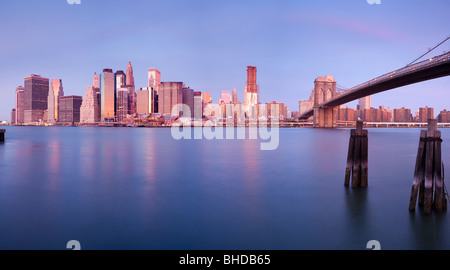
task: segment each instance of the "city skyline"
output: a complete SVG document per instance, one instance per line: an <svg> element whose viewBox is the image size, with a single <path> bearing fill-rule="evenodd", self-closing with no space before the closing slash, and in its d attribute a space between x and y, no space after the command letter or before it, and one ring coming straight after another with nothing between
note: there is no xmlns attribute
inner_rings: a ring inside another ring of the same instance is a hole
<svg viewBox="0 0 450 270"><path fill-rule="evenodd" d="M163 10L170 8L181 17L173 22L162 15L155 14L155 18L149 22L140 17L147 4L131 1L125 3L113 1L106 11L112 11L120 4L124 9L124 16L119 22L101 21L104 15L98 3L84 2L80 5L69 5L64 1L50 4L27 1L5 3L0 19L17 26L3 30L6 42L0 46L0 58L9 66L0 70L4 83L0 89L4 97L0 102L0 120L9 120L14 103L15 89L23 83L23 78L31 74L37 74L50 79L62 79L66 94L83 96L86 88L92 84L91 79L94 72L100 73L106 66L115 70L124 70L123 63L130 60L133 64L136 89L148 86L148 68L157 68L161 73L161 81L182 81L197 91L210 92L214 101L219 100L221 91L237 89L238 97L242 101L246 78L242 70L247 66L257 66L262 103L274 101L286 103L292 111L298 110L298 101L308 99L315 77L332 74L340 86L351 87L394 69L402 67L447 36L441 26L446 22L445 12L450 5L444 1L436 1L424 19L417 21L418 14L427 14L427 8L414 6L415 1L384 2L380 5L368 5L366 1L354 1L350 3L300 3L288 0L280 4L272 1L239 3L232 1L226 3L208 3L193 0L192 5L177 1L168 3L152 2L154 8ZM373 95L371 102L373 107L384 105L393 108L407 107L415 111L420 107L434 107L436 112L450 108L450 103L445 100L450 94L446 90L450 78L442 78ZM55 45L42 37L56 32L59 40ZM321 42L320 34L329 34L333 47ZM51 22L44 16L49 12L57 12L56 20L61 24ZM116 32L116 28L127 29L120 37L111 38L110 34ZM430 54L435 55L450 48L448 43ZM409 23L397 25L392 22L400 18ZM26 2L31 8L22 11L19 6ZM19 20L13 16L24 11L24 17ZM208 14L196 17L201 10L209 10ZM29 38L34 42L23 42L22 36ZM245 35L247 31L252 31L252 39ZM345 105L356 107L356 102ZM43 11L38 16L35 10ZM416 29L409 32L408 27ZM395 20L388 18L395 15Z"/></svg>

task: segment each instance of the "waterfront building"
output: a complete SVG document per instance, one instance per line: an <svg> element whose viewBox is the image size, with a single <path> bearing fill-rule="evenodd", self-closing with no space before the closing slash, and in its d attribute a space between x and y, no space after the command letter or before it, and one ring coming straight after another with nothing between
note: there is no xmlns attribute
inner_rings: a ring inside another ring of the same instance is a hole
<svg viewBox="0 0 450 270"><path fill-rule="evenodd" d="M232 103L232 96L230 91L221 91L221 102L225 103L223 104L228 104Z"/></svg>
<svg viewBox="0 0 450 270"><path fill-rule="evenodd" d="M25 91L24 87L20 86L19 85L16 89L15 94L15 114L16 112L15 120L15 124L23 124L24 122L24 95Z"/></svg>
<svg viewBox="0 0 450 270"><path fill-rule="evenodd" d="M11 111L11 122L9 123L13 124L16 124L16 110L14 107Z"/></svg>
<svg viewBox="0 0 450 270"><path fill-rule="evenodd" d="M116 101L116 118L117 122L123 122L127 119L127 115L129 110L128 108L129 102L128 92L128 88L122 87L117 89L116 94L117 94Z"/></svg>
<svg viewBox="0 0 450 270"><path fill-rule="evenodd" d="M311 94L308 100L305 100L299 101L299 114L302 114L307 111L313 108L314 102L314 89L312 89Z"/></svg>
<svg viewBox="0 0 450 270"><path fill-rule="evenodd" d="M134 79L133 70L130 60L129 62L126 69L126 87L128 91L128 114L133 115L136 113L136 99L135 84Z"/></svg>
<svg viewBox="0 0 450 270"><path fill-rule="evenodd" d="M47 104L48 102L47 109L47 115L46 119L47 123L53 124L55 122L56 118L56 113L58 112L55 113L56 106L55 105L55 96L53 90L53 86L49 87L48 97Z"/></svg>
<svg viewBox="0 0 450 270"><path fill-rule="evenodd" d="M158 112L162 115L172 115L172 107L177 106L177 110L178 112L176 116L179 116L181 109L181 105L183 101L183 93L184 83L180 82L163 82L159 85L158 100Z"/></svg>
<svg viewBox="0 0 450 270"><path fill-rule="evenodd" d="M450 111L447 111L445 108L444 110L440 112L437 118L438 118L438 122L445 123L450 123Z"/></svg>
<svg viewBox="0 0 450 270"><path fill-rule="evenodd" d="M59 106L58 113L59 117L58 122L64 124L70 124L72 125L80 122L80 110L82 102L82 96L71 95L69 96L63 96L59 97Z"/></svg>
<svg viewBox="0 0 450 270"><path fill-rule="evenodd" d="M39 75L32 74L24 79L24 123L38 123L44 121L44 112L47 108L49 87L49 79L42 77Z"/></svg>
<svg viewBox="0 0 450 270"><path fill-rule="evenodd" d="M114 122L115 120L116 90L115 75L111 69L104 69L100 76L100 82L101 104L101 122Z"/></svg>
<svg viewBox="0 0 450 270"><path fill-rule="evenodd" d="M194 91L196 92L193 92L193 117L198 120L201 120L203 117L203 107L202 92L198 91Z"/></svg>
<svg viewBox="0 0 450 270"><path fill-rule="evenodd" d="M430 107L430 108L426 106L425 108L419 108L419 113L418 122L425 123L429 122L428 121L428 119L434 119L434 108Z"/></svg>
<svg viewBox="0 0 450 270"><path fill-rule="evenodd" d="M95 123L99 122L100 118L98 117L100 116L99 111L99 103L97 99L98 97L97 93L97 89L93 86L89 86L86 91L84 96L82 102L80 109L80 123Z"/></svg>
<svg viewBox="0 0 450 270"><path fill-rule="evenodd" d="M53 108L54 112L54 121L57 121L58 119L58 110L59 102L58 104L59 98L59 97L64 96L63 86L62 81L61 79L52 79L51 86L54 96L54 104ZM50 114L51 113L47 114L50 115Z"/></svg>
<svg viewBox="0 0 450 270"><path fill-rule="evenodd" d="M194 117L194 94L193 96L194 91L188 87L184 87L186 88L183 88L183 94L182 101L183 99L183 104L187 105L188 108L189 106L189 115L183 108L183 116L191 118Z"/></svg>
<svg viewBox="0 0 450 270"><path fill-rule="evenodd" d="M412 120L412 118L411 109L410 109L403 107L399 109L394 109L394 122L411 122Z"/></svg>
<svg viewBox="0 0 450 270"><path fill-rule="evenodd" d="M137 114L146 114L155 113L155 92L152 88L148 87L144 87L137 91L136 94Z"/></svg>
<svg viewBox="0 0 450 270"><path fill-rule="evenodd" d="M257 70L256 66L247 66L247 81L245 86L244 97L244 104L247 105L255 105L259 102L258 97L258 87L256 78Z"/></svg>

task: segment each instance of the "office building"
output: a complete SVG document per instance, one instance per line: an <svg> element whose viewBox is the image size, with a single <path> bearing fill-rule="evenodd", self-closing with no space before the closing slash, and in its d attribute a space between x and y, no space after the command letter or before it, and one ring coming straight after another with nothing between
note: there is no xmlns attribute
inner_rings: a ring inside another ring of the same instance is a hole
<svg viewBox="0 0 450 270"><path fill-rule="evenodd" d="M117 122L124 122L127 118L127 116L129 109L128 107L129 103L128 91L129 89L125 87L121 87L116 90L116 95L117 93L116 100L116 118Z"/></svg>
<svg viewBox="0 0 450 270"><path fill-rule="evenodd" d="M181 105L183 101L183 93L184 83L180 82L163 82L159 85L158 104L158 112L163 115L172 115L172 108L174 108L175 112L174 116L179 116L181 111Z"/></svg>
<svg viewBox="0 0 450 270"><path fill-rule="evenodd" d="M426 108L419 108L419 111L418 122L425 123L429 122L428 121L428 119L434 119L434 108L424 107Z"/></svg>
<svg viewBox="0 0 450 270"><path fill-rule="evenodd" d="M196 92L193 92L193 115L194 119L201 120L203 117L203 107L202 92L198 91L194 91Z"/></svg>
<svg viewBox="0 0 450 270"><path fill-rule="evenodd" d="M16 110L14 107L11 111L11 120L10 124L16 124Z"/></svg>
<svg viewBox="0 0 450 270"><path fill-rule="evenodd" d="M95 123L99 122L100 118L99 109L99 103L97 99L98 99L97 90L94 86L89 86L86 91L84 96L82 102L80 109L80 123L88 124L89 123Z"/></svg>
<svg viewBox="0 0 450 270"><path fill-rule="evenodd" d="M63 96L59 97L59 108L58 113L59 117L58 121L59 123L73 125L80 122L80 110L82 102L82 97L80 96L71 95L69 96Z"/></svg>
<svg viewBox="0 0 450 270"><path fill-rule="evenodd" d="M232 99L231 92L229 91L221 91L221 102L225 103L223 104L228 104L232 103Z"/></svg>
<svg viewBox="0 0 450 270"><path fill-rule="evenodd" d="M239 102L238 99L236 88L233 88L232 93L232 103L235 104Z"/></svg>
<svg viewBox="0 0 450 270"><path fill-rule="evenodd" d="M148 71L148 87L154 89L158 95L158 87L161 82L161 73L158 69L154 68L149 68Z"/></svg>
<svg viewBox="0 0 450 270"><path fill-rule="evenodd" d="M48 102L47 109L47 117L46 121L51 124L55 123L56 119L56 116L57 112L55 112L56 107L55 104L55 97L52 86L49 87L48 97L47 104Z"/></svg>
<svg viewBox="0 0 450 270"><path fill-rule="evenodd" d="M136 94L137 113L140 114L147 114L154 113L155 111L155 92L152 88L148 87L144 87L137 91Z"/></svg>
<svg viewBox="0 0 450 270"><path fill-rule="evenodd" d="M48 97L49 87L49 79L42 77L39 75L32 74L24 79L24 123L38 123L44 121L44 111L47 110Z"/></svg>
<svg viewBox="0 0 450 270"><path fill-rule="evenodd" d="M136 113L136 95L134 77L133 73L133 69L130 60L129 62L126 69L126 87L128 91L128 114L133 115Z"/></svg>
<svg viewBox="0 0 450 270"><path fill-rule="evenodd" d="M370 95L359 99L358 102L358 104L361 110L370 109L371 107L371 97Z"/></svg>
<svg viewBox="0 0 450 270"><path fill-rule="evenodd" d="M19 85L16 89L15 94L15 114L16 112L15 120L15 124L23 124L24 122L24 97L25 91L24 87L20 86Z"/></svg>
<svg viewBox="0 0 450 270"><path fill-rule="evenodd" d="M189 109L189 115L187 109L185 110L186 107L183 107L183 116L191 118L194 117L194 94L193 96L194 91L188 87L187 88L183 88L183 95L182 99L183 101L182 103L186 105Z"/></svg>
<svg viewBox="0 0 450 270"><path fill-rule="evenodd" d="M54 109L53 107L54 113L54 118L56 122L58 119L58 110L59 102L58 104L59 97L64 96L63 86L62 81L61 79L52 79L51 83L51 87L54 95Z"/></svg>
<svg viewBox="0 0 450 270"><path fill-rule="evenodd" d="M254 66L247 66L247 80L244 91L244 105L248 107L249 106L253 106L259 103L259 87L256 80L257 68Z"/></svg>
<svg viewBox="0 0 450 270"><path fill-rule="evenodd" d="M104 69L100 76L100 82L101 104L101 122L114 122L115 120L116 90L115 75L111 69Z"/></svg>

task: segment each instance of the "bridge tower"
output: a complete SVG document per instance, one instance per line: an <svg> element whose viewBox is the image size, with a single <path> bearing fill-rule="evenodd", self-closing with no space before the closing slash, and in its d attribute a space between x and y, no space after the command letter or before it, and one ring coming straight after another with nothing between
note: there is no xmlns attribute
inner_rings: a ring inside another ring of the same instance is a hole
<svg viewBox="0 0 450 270"><path fill-rule="evenodd" d="M314 114L313 119L314 127L323 128L334 128L336 125L338 112L336 107L330 107L320 108L320 104L336 96L336 82L331 74L324 77L322 76L317 78L314 82L314 101L313 110Z"/></svg>

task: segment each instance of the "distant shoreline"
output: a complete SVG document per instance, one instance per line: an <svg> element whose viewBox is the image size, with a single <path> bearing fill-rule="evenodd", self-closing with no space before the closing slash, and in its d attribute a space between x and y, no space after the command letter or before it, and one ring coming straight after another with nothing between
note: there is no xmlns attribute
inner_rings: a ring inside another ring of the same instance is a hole
<svg viewBox="0 0 450 270"><path fill-rule="evenodd" d="M13 126L18 127L106 127L113 128L118 127L141 128L171 128L171 125L132 125L120 124L100 125L96 124L80 125L43 125L35 124L37 125L30 124L32 125L0 125L0 128L3 127ZM388 124L384 123L380 124L374 123L364 124L363 128L426 128L428 124L424 123L398 123L393 122ZM200 126L186 125L182 125L179 127L204 128L208 127L213 128L233 128L266 127L271 128L270 124L266 125L236 125L232 126L222 125L216 125L212 126L206 125ZM281 128L314 128L312 123L281 123L275 127ZM340 124L332 128L317 128L320 129L324 129L355 128L355 124L350 123ZM450 123L438 123L438 128L450 128Z"/></svg>

